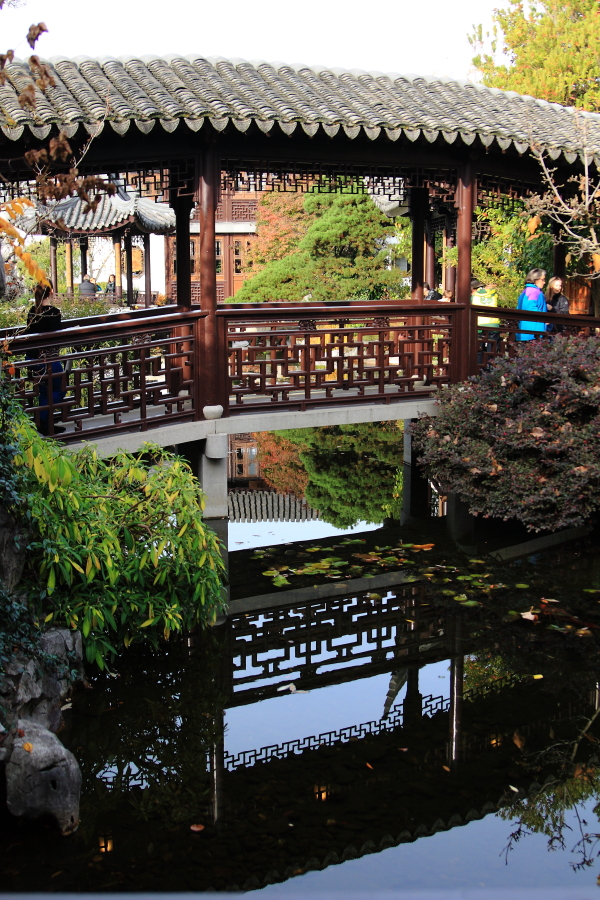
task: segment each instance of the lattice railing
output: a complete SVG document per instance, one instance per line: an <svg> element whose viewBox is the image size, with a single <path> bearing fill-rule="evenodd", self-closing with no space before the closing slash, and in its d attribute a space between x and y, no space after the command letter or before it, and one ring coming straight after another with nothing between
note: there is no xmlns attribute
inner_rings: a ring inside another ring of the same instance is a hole
<svg viewBox="0 0 600 900"><path fill-rule="evenodd" d="M200 387L194 364L195 347L201 342L201 324L204 313L192 312L69 328L41 335L16 336L10 342L10 363L6 370L14 382L16 396L41 430L53 436L60 428L61 441L72 442L125 430L147 430L169 423L198 418Z"/></svg>
<svg viewBox="0 0 600 900"><path fill-rule="evenodd" d="M403 700L394 705L386 718L298 739L240 752L236 754L225 753L225 767L231 771L242 766L248 766L274 759L280 759L299 754L305 751L315 750L324 745L329 746L391 731L403 724L405 712ZM488 685L484 685L464 692L463 701L470 702L481 696L486 696L514 686L519 681L518 677L509 674ZM447 711L450 706L450 699L439 696L428 695L422 699L421 715L431 717L441 711Z"/></svg>
<svg viewBox="0 0 600 900"><path fill-rule="evenodd" d="M337 402L388 402L404 397L426 394L452 381L452 351L458 306L448 310L440 305L404 308L392 304L349 304L337 309L314 305L273 311L263 308L242 312L236 310L220 312L229 358L228 382L229 414L254 410L280 408L304 408Z"/></svg>

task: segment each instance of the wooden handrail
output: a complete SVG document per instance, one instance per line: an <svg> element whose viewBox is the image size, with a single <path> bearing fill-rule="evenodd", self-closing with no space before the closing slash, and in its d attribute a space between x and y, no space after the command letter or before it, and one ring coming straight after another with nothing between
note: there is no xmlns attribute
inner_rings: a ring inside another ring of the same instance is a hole
<svg viewBox="0 0 600 900"><path fill-rule="evenodd" d="M162 330L172 326L177 327L206 317L207 313L200 310L173 313L166 321L164 316L149 317L133 322L129 320L125 322L119 321L94 325L63 328L53 332L7 335L15 347L26 349L42 346L45 348L62 346L70 342L99 341L121 335L144 333L153 330Z"/></svg>

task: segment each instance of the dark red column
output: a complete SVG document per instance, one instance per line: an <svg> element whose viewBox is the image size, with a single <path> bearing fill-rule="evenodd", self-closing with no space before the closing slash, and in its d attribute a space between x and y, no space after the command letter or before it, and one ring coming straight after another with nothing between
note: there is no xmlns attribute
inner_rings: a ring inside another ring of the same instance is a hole
<svg viewBox="0 0 600 900"><path fill-rule="evenodd" d="M176 268L177 306L184 309L191 309L191 269L190 246L190 216L194 202L192 196L175 196L171 195L171 205L174 210L176 219L175 233L176 239Z"/></svg>
<svg viewBox="0 0 600 900"><path fill-rule="evenodd" d="M217 291L215 253L215 221L220 189L220 159L213 144L206 147L202 157L198 187L198 199L200 214L200 274L201 308L209 313L204 322L204 344L201 370L206 405L226 405L226 398L224 394L226 382L226 373L218 368L227 366L225 348L218 347L217 310Z"/></svg>
<svg viewBox="0 0 600 900"><path fill-rule="evenodd" d="M54 237L50 237L50 268L52 288L56 293L58 290L57 260L57 239Z"/></svg>
<svg viewBox="0 0 600 900"><path fill-rule="evenodd" d="M454 222L451 216L447 214L445 224L445 240L446 250L451 249L455 247L454 232ZM456 266L446 267L445 274L445 289L455 292L456 288Z"/></svg>
<svg viewBox="0 0 600 900"><path fill-rule="evenodd" d="M435 241L435 233L431 216L428 216L426 220L425 235L425 281L429 284L431 289L435 290L437 288L436 281L436 264Z"/></svg>
<svg viewBox="0 0 600 900"><path fill-rule="evenodd" d="M412 223L412 251L411 274L411 296L414 302L423 303L424 261L424 242L425 222L428 209L429 198L427 188L412 188L410 192L410 211Z"/></svg>
<svg viewBox="0 0 600 900"><path fill-rule="evenodd" d="M469 160L459 169L457 188L457 204L458 210L457 233L458 261L456 284L456 302L470 306L471 288L472 242L472 220L477 196L473 164ZM475 351L471 344L476 341L476 329L471 328L471 317L468 310L458 316L457 326L453 335L453 381L463 381L471 374L475 374L472 358Z"/></svg>

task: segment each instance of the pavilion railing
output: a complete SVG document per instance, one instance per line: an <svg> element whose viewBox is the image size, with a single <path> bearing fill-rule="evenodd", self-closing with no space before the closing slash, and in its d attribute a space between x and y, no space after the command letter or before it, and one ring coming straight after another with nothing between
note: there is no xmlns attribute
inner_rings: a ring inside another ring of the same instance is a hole
<svg viewBox="0 0 600 900"><path fill-rule="evenodd" d="M429 395L441 387L460 379L458 332L464 334L466 307L458 304L403 305L389 301L337 305L317 304L273 308L260 306L219 310L217 314L219 345L225 348L224 382L220 382L226 416L264 410L313 408L322 405L374 402L388 403L404 398Z"/></svg>
<svg viewBox="0 0 600 900"><path fill-rule="evenodd" d="M476 375L486 368L492 360L498 357L512 358L517 354L517 349L522 341L532 339L547 341L553 339L559 333L570 335L581 335L587 337L600 333L600 318L578 315L560 315L549 313L535 313L506 308L491 309L483 306L471 306L468 311L469 317L469 337L467 343L467 363L469 375ZM539 329L543 326L554 326L553 330Z"/></svg>
<svg viewBox="0 0 600 900"><path fill-rule="evenodd" d="M198 311L172 313L168 317L158 316L65 328L53 333L26 335L14 333L6 338L10 353L5 371L15 383L16 396L41 430L51 436L59 429L61 440L67 442L86 440L124 431L138 430L145 431L167 424L201 418L203 402L201 379L196 361L203 342L205 313Z"/></svg>

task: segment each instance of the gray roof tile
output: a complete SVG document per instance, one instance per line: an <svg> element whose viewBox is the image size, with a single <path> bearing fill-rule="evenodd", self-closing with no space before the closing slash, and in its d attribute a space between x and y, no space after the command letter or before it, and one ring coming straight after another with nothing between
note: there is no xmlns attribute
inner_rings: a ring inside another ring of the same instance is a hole
<svg viewBox="0 0 600 900"><path fill-rule="evenodd" d="M243 133L254 119L266 134L277 122L284 133L291 134L298 122L306 134L313 135L322 127L330 137L343 133L353 139L362 132L375 141L381 133L396 141L403 132L412 141L422 136L431 141L440 139L453 144L459 135L469 145L478 137L485 147L496 143L504 150L512 145L524 153L533 141L551 150L554 157L582 150L585 128L589 152L600 159L600 116L468 82L439 78L334 69L324 67L174 55L162 58L61 59L50 61L57 84L38 97L35 109L22 110L16 97L32 78L26 64L17 60L7 67L9 81L0 88L0 127L6 136L16 141L27 127L38 137L43 137L51 125L65 126L70 137L74 135L80 122L89 133L98 133L109 123L117 133L125 133L134 121L139 131L148 134L157 120L165 131L173 131L182 119L196 132L206 119L220 132L230 123Z"/></svg>

